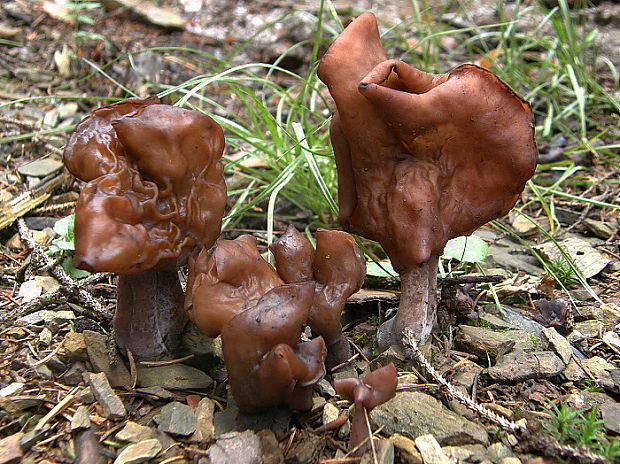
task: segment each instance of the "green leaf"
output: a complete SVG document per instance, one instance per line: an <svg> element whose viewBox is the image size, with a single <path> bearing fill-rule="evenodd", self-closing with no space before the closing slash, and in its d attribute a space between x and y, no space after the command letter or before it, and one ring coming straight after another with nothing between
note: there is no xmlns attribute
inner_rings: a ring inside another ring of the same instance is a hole
<svg viewBox="0 0 620 464"><path fill-rule="evenodd" d="M471 263L484 262L488 254L488 245L478 236L473 235L466 237L464 236L458 237L448 241L444 249L444 252L442 256L443 259L454 259L461 262L467 262Z"/></svg>
<svg viewBox="0 0 620 464"><path fill-rule="evenodd" d="M384 261L376 262L372 261L367 263L367 275L378 277L396 277L398 274L393 268L389 261Z"/></svg>
<svg viewBox="0 0 620 464"><path fill-rule="evenodd" d="M62 261L62 266L65 271L71 278L75 279L79 279L83 278L88 277L91 273L87 271L78 269L73 265L73 261L71 257L67 257Z"/></svg>

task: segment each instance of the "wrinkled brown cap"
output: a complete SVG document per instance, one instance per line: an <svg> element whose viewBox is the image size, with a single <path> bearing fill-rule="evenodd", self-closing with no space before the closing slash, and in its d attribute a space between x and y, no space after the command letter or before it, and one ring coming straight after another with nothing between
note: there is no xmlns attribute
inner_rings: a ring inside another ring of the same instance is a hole
<svg viewBox="0 0 620 464"><path fill-rule="evenodd" d="M75 234L76 253L74 259L76 267L93 271L132 274L153 268L168 269L183 263L191 251L198 245L210 247L219 235L226 198L226 191L220 159L224 146L223 130L211 118L198 112L156 103L156 99L132 99L104 108L99 109L80 123L65 148L65 162L69 170L77 177L88 182L82 190L76 209Z"/></svg>
<svg viewBox="0 0 620 464"><path fill-rule="evenodd" d="M317 282L313 304L309 313L308 324L314 333L323 337L328 348L327 366L331 367L345 361L351 356L348 344L342 333L341 314L348 297L360 289L363 283L366 271L365 258L352 236L345 232L333 230L320 229L315 233L316 243L316 252L308 240L291 225L283 235L269 247L275 259L278 272L287 283L292 283L313 280Z"/></svg>
<svg viewBox="0 0 620 464"><path fill-rule="evenodd" d="M461 65L446 75L427 74L396 60L387 60L380 41L375 17L368 12L353 21L327 50L318 69L319 78L326 83L337 107L331 126L331 137L338 169L340 222L346 229L381 243L397 271L402 272L441 254L448 239L472 232L483 224L508 212L534 172L537 153L534 137L532 113L528 104L492 73L473 65Z"/></svg>
<svg viewBox="0 0 620 464"><path fill-rule="evenodd" d="M211 256L206 249L202 249L196 258L192 257L188 260L188 281L184 306L189 317L204 334L215 338L221 331L222 326L236 315L255 304L268 291L284 283L273 267L262 258L257 249L256 239L250 235L243 235L234 240L218 240Z"/></svg>
<svg viewBox="0 0 620 464"><path fill-rule="evenodd" d="M360 379L356 378L336 379L333 383L334 388L339 395L355 404L354 417L352 423L349 450L353 449L361 443L369 436L365 417L364 408L368 413L377 406L386 402L395 396L397 384L397 372L392 362L389 364L372 372ZM354 455L359 456L363 454L366 446L362 446Z"/></svg>
<svg viewBox="0 0 620 464"><path fill-rule="evenodd" d="M271 289L252 307L237 315L222 327L223 352L232 392L236 402L242 412L252 412L279 405L283 405L296 409L309 409L312 405L312 386L324 376L325 371L323 363L326 353L325 345L320 337L310 342L300 343L301 334L314 294L314 282L284 285Z"/></svg>

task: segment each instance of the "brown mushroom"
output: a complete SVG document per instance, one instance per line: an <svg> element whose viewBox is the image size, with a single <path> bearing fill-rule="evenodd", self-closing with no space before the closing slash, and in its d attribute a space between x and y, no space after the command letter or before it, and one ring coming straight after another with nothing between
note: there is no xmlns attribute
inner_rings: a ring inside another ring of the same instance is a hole
<svg viewBox="0 0 620 464"><path fill-rule="evenodd" d="M368 12L353 21L327 50L318 69L319 78L327 85L336 105L330 133L338 170L340 222L345 229L378 242L382 245L401 277L402 289L401 301L397 316L381 329L380 347L402 342L402 331L410 327L422 343L428 339L436 316L436 282L437 262L448 239L469 234L487 222L507 213L515 203L535 169L537 151L534 139L533 118L529 105L502 81L488 71L473 65L459 66L446 75L427 74L396 60L387 60L380 41L375 17Z"/></svg>
<svg viewBox="0 0 620 464"><path fill-rule="evenodd" d="M354 403L355 407L351 426L349 451L356 449L351 455L358 456L363 455L368 445L368 441L371 437L367 421L368 413L375 407L386 402L395 396L397 384L397 372L395 366L391 363L370 373L361 379L357 378L335 379L333 385L337 394Z"/></svg>
<svg viewBox="0 0 620 464"><path fill-rule="evenodd" d="M243 235L234 240L218 240L211 256L204 247L196 258L190 257L188 264L188 280L185 301L185 309L190 319L205 334L210 337L217 337L220 333L223 325L236 315L255 305L258 300L271 289L284 283L273 267L262 258L257 249L256 238L250 235Z"/></svg>
<svg viewBox="0 0 620 464"><path fill-rule="evenodd" d="M281 285L267 292L256 304L237 315L222 327L222 340L225 363L232 393L241 412L254 412L279 405L283 405L298 410L308 410L312 405L312 386L322 379L325 373L324 362L326 350L323 340L319 337L309 342L300 343L300 338L314 295L314 282L308 282L300 284Z"/></svg>
<svg viewBox="0 0 620 464"><path fill-rule="evenodd" d="M327 367L331 368L349 359L351 355L349 344L342 331L341 314L348 298L362 287L366 271L365 259L352 236L342 231L320 229L315 233L316 252L308 240L291 225L283 235L271 245L270 249L274 255L278 272L288 284L312 279L317 282L313 304L309 314L308 323L314 334L322 336L327 346Z"/></svg>
<svg viewBox="0 0 620 464"><path fill-rule="evenodd" d="M209 117L201 113L158 103L156 98L144 99L130 99L95 111L78 125L67 143L64 159L67 167L75 176L87 182L81 192L76 209L75 230L75 263L77 268L100 272L119 273L118 298L114 326L117 343L139 359L152 358L173 353L179 343L179 336L187 320L183 310L183 295L176 268L185 263L188 255L199 246L210 247L218 236L226 198L226 191L220 159L224 147L223 130Z"/></svg>

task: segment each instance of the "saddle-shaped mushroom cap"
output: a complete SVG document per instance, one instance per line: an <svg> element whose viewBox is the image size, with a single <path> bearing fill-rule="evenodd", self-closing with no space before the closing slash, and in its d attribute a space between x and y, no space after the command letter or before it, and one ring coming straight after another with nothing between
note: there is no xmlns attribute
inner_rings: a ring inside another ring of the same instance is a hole
<svg viewBox="0 0 620 464"><path fill-rule="evenodd" d="M491 72L473 65L461 65L445 75L427 74L397 60L388 60L381 45L375 16L367 13L354 20L329 47L318 69L319 78L327 85L336 105L330 133L338 171L339 221L346 230L380 242L403 281L403 298L389 342L400 342L404 327L413 328L423 342L429 337L435 315L436 262L449 238L470 234L485 223L507 213L517 200L527 181L534 173L537 155L532 113L528 104Z"/></svg>

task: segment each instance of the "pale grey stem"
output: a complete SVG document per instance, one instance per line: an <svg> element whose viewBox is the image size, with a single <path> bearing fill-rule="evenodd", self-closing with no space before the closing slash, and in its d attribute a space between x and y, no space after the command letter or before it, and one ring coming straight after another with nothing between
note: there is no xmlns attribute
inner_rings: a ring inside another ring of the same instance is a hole
<svg viewBox="0 0 620 464"><path fill-rule="evenodd" d="M416 335L416 339L423 344L429 339L436 316L436 307L437 271L438 257L432 256L428 261L401 274L401 296L398 311L394 323L393 330L399 342L405 329L411 329Z"/></svg>

